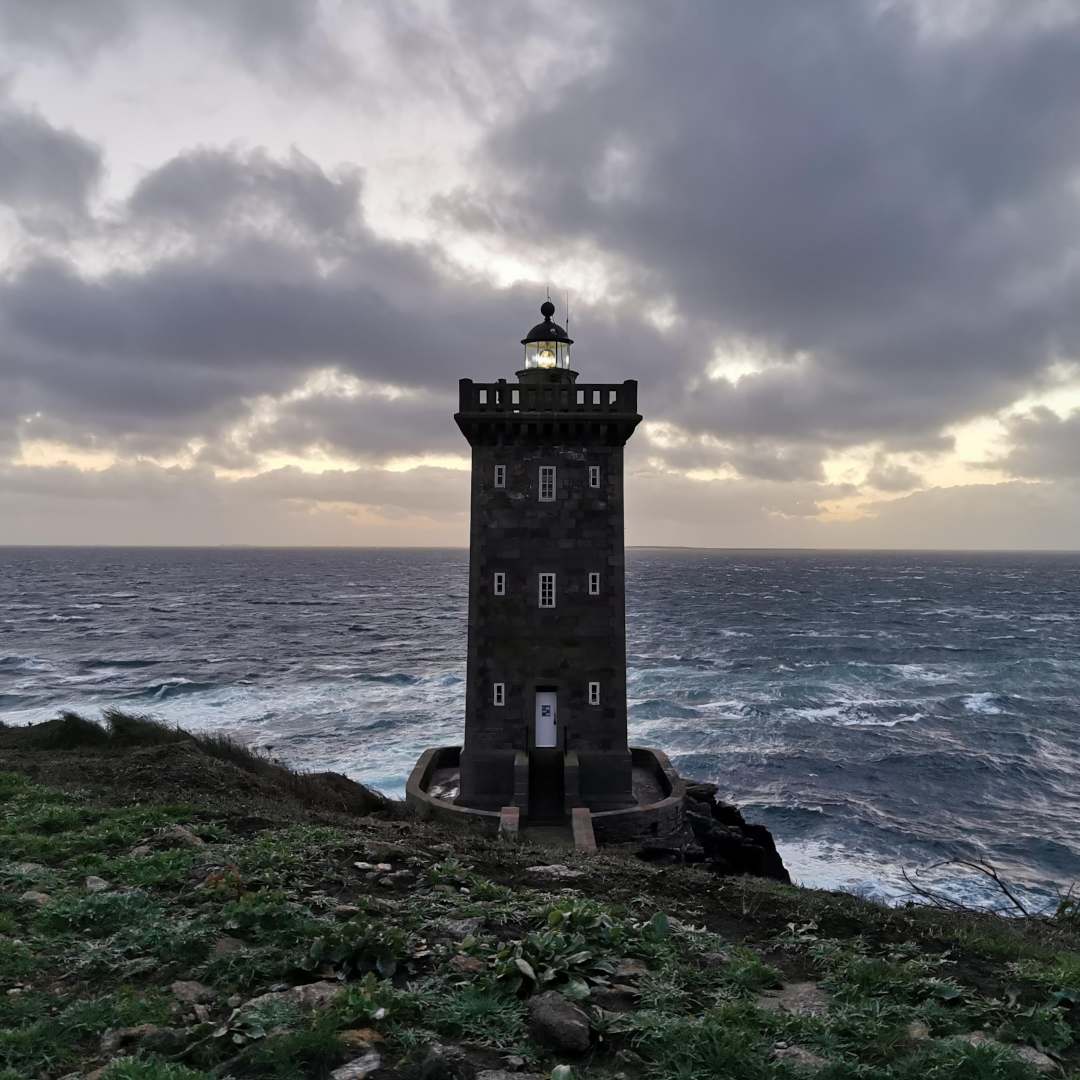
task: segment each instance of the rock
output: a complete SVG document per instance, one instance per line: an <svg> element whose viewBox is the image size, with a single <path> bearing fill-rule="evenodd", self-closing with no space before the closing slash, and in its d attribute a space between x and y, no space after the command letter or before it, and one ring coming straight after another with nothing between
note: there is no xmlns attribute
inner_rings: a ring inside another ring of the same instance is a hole
<svg viewBox="0 0 1080 1080"><path fill-rule="evenodd" d="M474 917L457 920L446 920L441 923L442 929L456 939L460 940L477 934L483 926L484 920L480 917Z"/></svg>
<svg viewBox="0 0 1080 1080"><path fill-rule="evenodd" d="M575 880L583 876L584 871L573 869L563 864L553 864L549 865L539 865L528 867L526 872L551 880L561 881L566 880Z"/></svg>
<svg viewBox="0 0 1080 1080"><path fill-rule="evenodd" d="M583 1053L589 1049L590 1033L588 1017L582 1010L555 991L548 991L531 998L528 1003L528 1013L530 1030L537 1041L551 1049L571 1053Z"/></svg>
<svg viewBox="0 0 1080 1080"><path fill-rule="evenodd" d="M416 1076L420 1080L474 1080L476 1071L469 1061L464 1051L456 1046L434 1042L426 1047L425 1055L420 1063Z"/></svg>
<svg viewBox="0 0 1080 1080"><path fill-rule="evenodd" d="M477 1072L475 1080L546 1080L544 1074L526 1073L501 1069L487 1069Z"/></svg>
<svg viewBox="0 0 1080 1080"><path fill-rule="evenodd" d="M649 969L642 961L632 958L626 958L619 961L613 973L613 978L620 980L631 980L636 979L648 974Z"/></svg>
<svg viewBox="0 0 1080 1080"><path fill-rule="evenodd" d="M104 879L100 877L91 875L86 878L84 884L87 891L91 893L98 893L106 891L110 888L109 883Z"/></svg>
<svg viewBox="0 0 1080 1080"><path fill-rule="evenodd" d="M214 1000L217 993L211 988L197 981L176 980L170 985L170 989L174 996L181 1002L188 1005L205 1004Z"/></svg>
<svg viewBox="0 0 1080 1080"><path fill-rule="evenodd" d="M634 1009L639 995L637 991L627 986L614 986L610 987L593 987L588 1001L597 1007L610 1012L628 1012Z"/></svg>
<svg viewBox="0 0 1080 1080"><path fill-rule="evenodd" d="M215 942L212 951L215 956L220 956L241 951L247 947L243 941L234 937L227 935L222 935Z"/></svg>
<svg viewBox="0 0 1080 1080"><path fill-rule="evenodd" d="M914 1020L908 1025L906 1031L908 1038L917 1041L925 1040L930 1038L930 1028L925 1022L918 1020Z"/></svg>
<svg viewBox="0 0 1080 1080"><path fill-rule="evenodd" d="M508 1071L518 1072L524 1069L526 1063L526 1059L517 1055L510 1055L503 1059Z"/></svg>
<svg viewBox="0 0 1080 1080"><path fill-rule="evenodd" d="M206 843L189 828L180 824L174 824L158 830L155 834L154 841L156 846L160 848L198 848L205 847Z"/></svg>
<svg viewBox="0 0 1080 1080"><path fill-rule="evenodd" d="M357 861L352 865L357 869L363 872L373 871L376 869L375 864L364 861Z"/></svg>
<svg viewBox="0 0 1080 1080"><path fill-rule="evenodd" d="M802 982L784 985L780 990L768 991L758 997L757 1004L760 1008L776 1012L783 1012L798 1016L822 1016L828 1009L828 996L814 982Z"/></svg>
<svg viewBox="0 0 1080 1080"><path fill-rule="evenodd" d="M332 1080L363 1080L381 1067L381 1056L376 1050L369 1050L362 1056L334 1070L330 1075Z"/></svg>
<svg viewBox="0 0 1080 1080"><path fill-rule="evenodd" d="M100 1043L101 1054L113 1054L124 1048L136 1046L141 1050L165 1054L178 1053L188 1043L188 1034L185 1029L164 1027L153 1024L144 1024L133 1027L110 1029L103 1034Z"/></svg>
<svg viewBox="0 0 1080 1080"><path fill-rule="evenodd" d="M47 894L32 890L23 893L19 898L21 902L32 904L41 909L51 903L52 898Z"/></svg>
<svg viewBox="0 0 1080 1080"><path fill-rule="evenodd" d="M795 1045L790 1045L777 1044L772 1053L772 1059L779 1061L786 1061L798 1068L819 1069L824 1067L829 1063L825 1059L802 1047Z"/></svg>
<svg viewBox="0 0 1080 1080"><path fill-rule="evenodd" d="M715 798L719 788L718 784L713 782L695 781L686 781L686 793L688 797L701 801L711 806L715 803Z"/></svg>
<svg viewBox="0 0 1080 1080"><path fill-rule="evenodd" d="M1022 1059L1043 1075L1058 1071L1058 1065L1052 1058L1031 1047L1024 1045L1007 1044L995 1039L981 1031L959 1035L953 1037L974 1046L986 1046L996 1049L1006 1049Z"/></svg>
<svg viewBox="0 0 1080 1080"><path fill-rule="evenodd" d="M129 855L133 857L145 857L151 855L153 852L153 848L148 844L143 843L135 846L130 850Z"/></svg>
<svg viewBox="0 0 1080 1080"><path fill-rule="evenodd" d="M360 914L362 909L359 906L343 904L337 906L332 910L335 917L347 920Z"/></svg>
<svg viewBox="0 0 1080 1080"><path fill-rule="evenodd" d="M10 875L24 877L36 882L47 880L51 877L53 871L40 864L29 862L16 862L3 865L3 873Z"/></svg>
<svg viewBox="0 0 1080 1080"><path fill-rule="evenodd" d="M243 1014L271 1003L291 1004L303 1011L310 1011L329 1004L346 991L344 985L338 982L321 981L293 987L287 990L265 993L249 1000L239 1007L239 1012Z"/></svg>
<svg viewBox="0 0 1080 1080"><path fill-rule="evenodd" d="M369 1048L372 1044L384 1041L384 1037L377 1031L371 1028L358 1028L338 1032L337 1037L349 1050L359 1050Z"/></svg>
<svg viewBox="0 0 1080 1080"><path fill-rule="evenodd" d="M458 954L451 958L450 965L454 970L463 974L479 974L486 970L486 964L482 959L464 954Z"/></svg>
<svg viewBox="0 0 1080 1080"><path fill-rule="evenodd" d="M386 880L392 883L401 884L408 884L414 881L416 876L413 871L406 869L402 869L386 875Z"/></svg>

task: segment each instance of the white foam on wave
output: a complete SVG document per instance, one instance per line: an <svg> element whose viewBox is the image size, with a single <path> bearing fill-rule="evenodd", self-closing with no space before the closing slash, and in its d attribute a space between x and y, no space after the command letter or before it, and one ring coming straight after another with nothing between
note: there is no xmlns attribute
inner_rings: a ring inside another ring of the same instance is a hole
<svg viewBox="0 0 1080 1080"><path fill-rule="evenodd" d="M1004 710L994 703L996 695L991 692L982 692L965 695L963 699L964 708L968 711L985 715L1001 715Z"/></svg>

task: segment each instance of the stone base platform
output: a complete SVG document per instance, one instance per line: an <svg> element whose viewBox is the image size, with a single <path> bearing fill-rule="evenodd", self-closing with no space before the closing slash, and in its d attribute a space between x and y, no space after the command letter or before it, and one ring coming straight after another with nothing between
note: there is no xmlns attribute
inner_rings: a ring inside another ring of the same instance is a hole
<svg viewBox="0 0 1080 1080"><path fill-rule="evenodd" d="M568 834L578 838L577 846L586 851L597 844L630 842L651 837L660 838L678 833L683 829L686 786L662 751L634 746L631 750L633 789L636 805L619 809L594 812L583 806L568 805L562 823ZM429 748L420 757L407 782L406 803L418 817L440 821L450 825L475 828L491 833L509 832L505 824L513 818L515 835L519 827L527 835L530 822L527 803L528 783L514 784L522 796L511 808L487 811L458 804L461 746ZM567 754L567 769L574 769L577 755ZM518 768L527 768L527 755L521 753ZM557 826L561 823L545 819L545 827Z"/></svg>

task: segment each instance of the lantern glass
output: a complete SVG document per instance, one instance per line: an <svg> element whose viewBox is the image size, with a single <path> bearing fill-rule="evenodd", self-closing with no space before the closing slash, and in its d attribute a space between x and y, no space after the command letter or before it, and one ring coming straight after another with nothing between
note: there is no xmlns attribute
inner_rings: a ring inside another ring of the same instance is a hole
<svg viewBox="0 0 1080 1080"><path fill-rule="evenodd" d="M570 347L567 343L559 341L534 341L526 344L525 349L525 365L526 369L535 368L557 368L564 369L569 368Z"/></svg>

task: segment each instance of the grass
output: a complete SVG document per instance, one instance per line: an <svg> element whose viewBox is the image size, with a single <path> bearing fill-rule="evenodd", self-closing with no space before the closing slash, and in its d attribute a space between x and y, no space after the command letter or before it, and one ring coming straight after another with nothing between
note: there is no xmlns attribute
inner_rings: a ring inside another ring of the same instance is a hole
<svg viewBox="0 0 1080 1080"><path fill-rule="evenodd" d="M1064 1077L1080 1080L1080 937L1068 921L1001 920L919 909L886 909L857 898L750 879L713 879L689 867L653 868L614 853L556 856L587 871L570 886L529 886L525 868L554 858L544 849L442 833L422 823L371 817L335 825L267 821L251 835L240 810L217 816L197 804L144 804L75 789L59 790L12 772L0 773L0 1080L90 1071L106 1064L100 1040L106 1030L152 1023L174 1031L162 1043L124 1046L102 1080L206 1080L210 1077L323 1078L358 1053L346 1033L367 1028L396 1077L415 1079L431 1041L462 1047L471 1069L494 1068L512 1051L543 1076L569 1064L576 1079L624 1074L631 1080L789 1080L807 1074L776 1052L792 1044L828 1062L816 1075L824 1080L1029 1080L1036 1073L1009 1048L1027 1046L1058 1056ZM552 988L578 1003L590 1017L594 1047L578 1060L563 1059L535 1040L527 1022L529 997ZM312 1012L275 996L256 1009L233 1011L235 1001L318 980L338 981L341 995ZM138 718L88 745L116 756L189 743L146 729ZM763 994L790 982L816 982L828 1000L820 1015L793 1015L768 1006ZM201 980L213 993L197 1015L168 989L177 980ZM201 847L161 849L158 830L180 824L205 839ZM354 864L387 861L414 879L387 885ZM633 1007L624 1013L601 1009L613 984L630 982ZM979 1030L1007 1045L971 1045L955 1037ZM48 893L44 907L19 899L30 888ZM85 888L91 872L108 882L102 893ZM60 741L88 737L74 722Z"/></svg>

